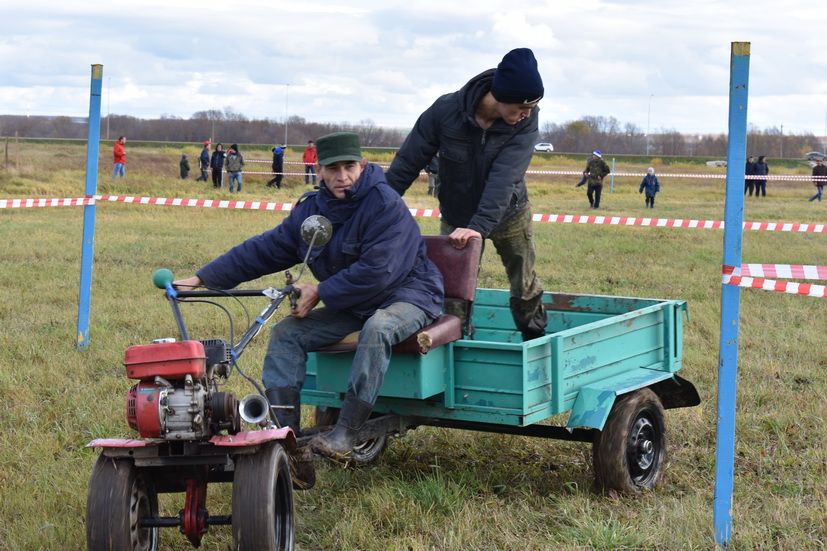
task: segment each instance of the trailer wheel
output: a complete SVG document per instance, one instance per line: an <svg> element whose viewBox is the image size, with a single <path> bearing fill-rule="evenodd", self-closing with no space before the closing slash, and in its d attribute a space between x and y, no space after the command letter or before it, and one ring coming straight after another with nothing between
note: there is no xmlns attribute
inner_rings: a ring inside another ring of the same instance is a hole
<svg viewBox="0 0 827 551"><path fill-rule="evenodd" d="M87 516L86 521L87 549L103 550L154 551L158 549L159 528L142 528L139 523L143 517L158 517L158 504L157 493L131 459L113 459L102 454L98 457L91 476L87 501Z"/></svg>
<svg viewBox="0 0 827 551"><path fill-rule="evenodd" d="M359 465L368 465L377 461L387 445L388 439L386 435L382 436L357 443L354 447L353 452L350 458L355 463ZM324 407L318 406L315 412L315 426L331 426L336 424L339 415L340 409L331 407Z"/></svg>
<svg viewBox="0 0 827 551"><path fill-rule="evenodd" d="M292 486L288 456L281 444L273 441L264 445L255 453L236 456L233 486L232 513L232 525L234 548L239 550L290 551L294 549L294 518Z"/></svg>
<svg viewBox="0 0 827 551"><path fill-rule="evenodd" d="M615 491L623 493L638 493L643 489L653 489L662 481L666 463L666 434L663 407L657 395L648 388L644 388L618 398L614 405L602 431L597 431L593 445L593 464L596 486L604 491Z"/></svg>

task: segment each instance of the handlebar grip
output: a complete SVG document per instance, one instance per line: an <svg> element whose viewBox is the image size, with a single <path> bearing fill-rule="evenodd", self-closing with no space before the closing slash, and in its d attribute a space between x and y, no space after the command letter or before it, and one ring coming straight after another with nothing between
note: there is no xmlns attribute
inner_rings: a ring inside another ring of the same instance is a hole
<svg viewBox="0 0 827 551"><path fill-rule="evenodd" d="M152 277L153 284L160 289L166 289L167 285L171 284L174 279L173 274L170 270L165 268L162 268L155 271Z"/></svg>

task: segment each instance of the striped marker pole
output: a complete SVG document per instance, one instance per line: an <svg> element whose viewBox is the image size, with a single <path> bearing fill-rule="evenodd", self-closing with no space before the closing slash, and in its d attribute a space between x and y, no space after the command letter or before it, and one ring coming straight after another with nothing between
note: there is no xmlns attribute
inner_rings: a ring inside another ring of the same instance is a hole
<svg viewBox="0 0 827 551"><path fill-rule="evenodd" d="M734 481L735 427L740 301L740 287L722 284L721 295L721 320L719 349L718 412L716 446L716 470L713 509L714 537L716 545L725 546L730 542L732 531L731 509ZM750 42L733 42L731 46L727 167L723 252L723 265L741 267L744 208L744 168L746 157L746 137L750 46Z"/></svg>
<svg viewBox="0 0 827 551"><path fill-rule="evenodd" d="M77 331L77 349L85 349L89 343L89 329L93 264L96 208L95 201L91 202L84 205L84 214L81 261ZM103 65L96 64L92 66L88 130L86 176L85 194L87 198L96 195L100 131L100 114Z"/></svg>

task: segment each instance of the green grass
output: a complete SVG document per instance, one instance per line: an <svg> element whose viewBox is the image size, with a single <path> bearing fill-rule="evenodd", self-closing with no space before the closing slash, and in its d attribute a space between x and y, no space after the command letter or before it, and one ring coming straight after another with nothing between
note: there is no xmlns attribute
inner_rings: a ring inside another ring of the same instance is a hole
<svg viewBox="0 0 827 551"><path fill-rule="evenodd" d="M297 537L301 549L429 550L434 549L647 549L711 549L722 232L715 230L665 229L537 223L538 270L547 290L689 300L690 321L686 324L683 375L695 383L704 401L696 408L668 411L669 465L665 487L643 497L602 497L591 492L590 447L582 444L423 427L393 441L376 466L346 470L320 463L318 486L296 495ZM129 384L121 364L125 347L176 333L169 307L149 279L159 265L185 276L242 239L279 223L282 213L142 206L105 203L98 206L89 350L75 351L82 207L0 210L3 269L0 273L0 345L0 550L83 549L86 491L96 453L83 446L94 437L131 435L122 411ZM827 543L827 458L825 414L827 399L826 307L824 300L743 289L739 367L733 550L823 549ZM20 145L18 166L0 172L0 197L75 197L83 195L85 147L71 144ZM614 193L605 192L602 214L675 218L722 219L724 180L664 179L655 210L644 210L637 178L617 178ZM176 179L179 150L143 148L128 152L127 181L111 183L109 150L101 155L100 193L175 197L236 198L201 183ZM827 265L826 235L750 232L744 235L744 262ZM745 219L827 223L825 206L806 202L812 185L769 182L769 198L747 200ZM530 192L536 213L592 213L573 177L529 178ZM289 178L286 190L263 188L264 177L248 176L240 198L292 201L305 189L301 179ZM185 312L195 337L226 336L226 322L209 308L193 306ZM492 247L487 248L479 286L506 287L505 276ZM208 503L211 514L230 514L230 485L210 485ZM266 338L261 336L242 359L241 367L258 379ZM229 549L232 543L229 528L215 527L206 535L201 549ZM536 157L534 168L581 169L582 159ZM405 196L410 206L435 207L421 182ZM163 531L163 549L190 549L176 529ZM688 163L658 166L659 173L716 171ZM184 503L181 495L162 496L163 513L174 516ZM248 385L236 375L227 386L239 395L249 392ZM652 160L619 166L617 170L643 172ZM437 220L421 219L423 232L436 233ZM268 276L265 284L281 284L281 276ZM250 313L258 313L259 303L249 302Z"/></svg>

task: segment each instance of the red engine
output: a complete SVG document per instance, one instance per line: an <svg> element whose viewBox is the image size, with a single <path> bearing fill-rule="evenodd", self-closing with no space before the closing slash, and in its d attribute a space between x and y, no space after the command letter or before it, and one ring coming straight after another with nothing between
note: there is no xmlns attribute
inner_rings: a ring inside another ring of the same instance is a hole
<svg viewBox="0 0 827 551"><path fill-rule="evenodd" d="M208 437L226 428L232 433L241 429L237 401L231 393L218 392L215 378L207 368L207 356L203 343L199 341L180 341L131 346L126 350L124 364L129 378L141 380L128 391L126 410L129 425L145 438L161 438L171 440L194 440Z"/></svg>

